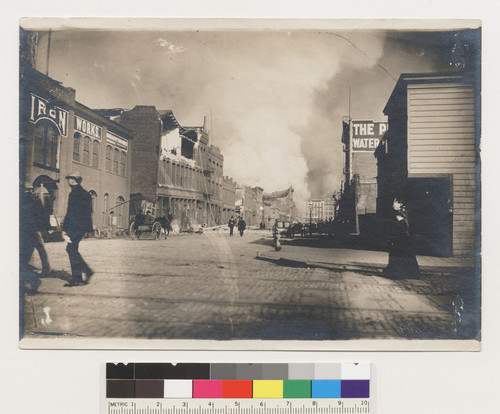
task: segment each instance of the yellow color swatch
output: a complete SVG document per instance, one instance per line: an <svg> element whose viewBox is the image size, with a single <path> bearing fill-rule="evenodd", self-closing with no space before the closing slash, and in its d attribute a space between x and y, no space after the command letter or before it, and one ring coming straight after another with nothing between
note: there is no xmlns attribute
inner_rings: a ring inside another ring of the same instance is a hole
<svg viewBox="0 0 500 414"><path fill-rule="evenodd" d="M283 380L253 380L253 398L283 398Z"/></svg>

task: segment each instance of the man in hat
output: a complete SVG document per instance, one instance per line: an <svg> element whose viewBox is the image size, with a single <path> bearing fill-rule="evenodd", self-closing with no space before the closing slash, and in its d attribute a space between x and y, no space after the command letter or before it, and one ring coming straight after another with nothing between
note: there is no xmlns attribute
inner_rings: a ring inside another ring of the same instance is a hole
<svg viewBox="0 0 500 414"><path fill-rule="evenodd" d="M38 252L42 263L42 274L46 275L50 273L50 265L44 243L44 234L48 233L50 229L50 217L52 213L54 196L54 191L57 187L54 180L46 175L43 175L36 178L33 182L33 188L32 193L35 198L35 202L37 207L36 212L36 221L37 225L35 233L35 248Z"/></svg>
<svg viewBox="0 0 500 414"><path fill-rule="evenodd" d="M36 293L39 285L40 281L34 271L34 267L29 264L36 244L36 234L38 226L39 209L41 208L37 199L33 195L31 183L26 182L23 189L21 187L20 202L20 235L19 239L20 243L20 270L21 282L29 284L31 288L29 293Z"/></svg>
<svg viewBox="0 0 500 414"><path fill-rule="evenodd" d="M81 187L82 178L80 173L75 171L65 177L71 189L68 200L68 204L66 216L63 225L63 237L68 243L66 249L68 253L71 266L72 276L72 280L64 286L70 287L73 286L87 284L93 273L80 254L78 250L80 242L85 234L93 230L92 221L92 199L89 193ZM83 273L87 277L85 281L83 279Z"/></svg>

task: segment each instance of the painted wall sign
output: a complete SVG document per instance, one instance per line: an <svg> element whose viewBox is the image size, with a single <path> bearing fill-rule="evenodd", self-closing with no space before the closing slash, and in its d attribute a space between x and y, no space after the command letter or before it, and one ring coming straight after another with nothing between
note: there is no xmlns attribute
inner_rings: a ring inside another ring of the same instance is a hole
<svg viewBox="0 0 500 414"><path fill-rule="evenodd" d="M102 133L102 128L99 126L78 116L75 115L75 124L74 126L75 130L94 138L101 139Z"/></svg>
<svg viewBox="0 0 500 414"><path fill-rule="evenodd" d="M31 93L31 102L30 121L36 124L38 122L42 120L48 120L55 124L60 134L60 135L67 136L68 119L68 111L62 109L54 105L49 103L50 102Z"/></svg>
<svg viewBox="0 0 500 414"><path fill-rule="evenodd" d="M368 151L373 152L377 147L384 134L388 128L388 122L376 122L369 120L352 120L352 151Z"/></svg>
<svg viewBox="0 0 500 414"><path fill-rule="evenodd" d="M128 148L128 141L108 131L107 130L106 139L107 143L108 143L115 146L125 150L129 149Z"/></svg>

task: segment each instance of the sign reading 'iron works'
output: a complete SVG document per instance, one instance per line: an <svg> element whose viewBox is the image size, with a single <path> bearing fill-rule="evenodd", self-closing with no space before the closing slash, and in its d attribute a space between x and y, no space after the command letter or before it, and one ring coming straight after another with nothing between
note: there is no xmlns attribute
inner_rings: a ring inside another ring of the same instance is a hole
<svg viewBox="0 0 500 414"><path fill-rule="evenodd" d="M388 128L388 122L376 122L369 120L352 120L352 151L367 151L373 152L377 147L384 134Z"/></svg>

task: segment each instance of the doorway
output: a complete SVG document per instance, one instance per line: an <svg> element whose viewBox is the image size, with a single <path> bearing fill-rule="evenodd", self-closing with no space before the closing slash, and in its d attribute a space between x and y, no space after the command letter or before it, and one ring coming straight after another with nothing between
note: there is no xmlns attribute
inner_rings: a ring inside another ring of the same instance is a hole
<svg viewBox="0 0 500 414"><path fill-rule="evenodd" d="M447 177L425 178L409 178L407 182L407 193L409 213L410 231L417 254L434 256L447 257L452 255L452 223L453 221L451 187L451 179L448 175Z"/></svg>

